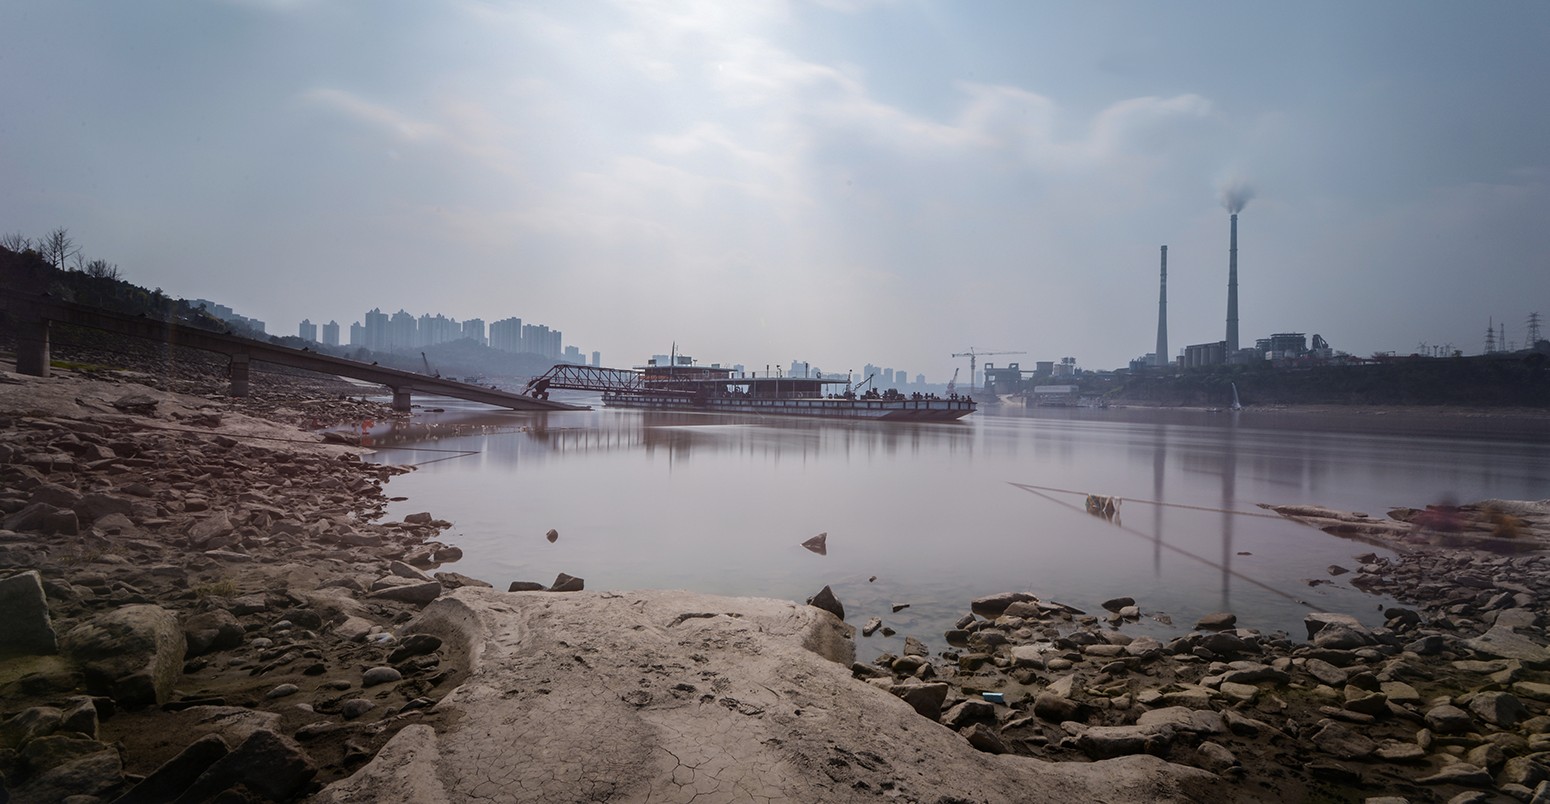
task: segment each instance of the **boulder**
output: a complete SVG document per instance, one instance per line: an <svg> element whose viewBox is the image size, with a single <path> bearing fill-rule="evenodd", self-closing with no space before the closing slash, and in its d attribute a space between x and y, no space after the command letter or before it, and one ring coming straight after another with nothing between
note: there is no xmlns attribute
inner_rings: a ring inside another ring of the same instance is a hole
<svg viewBox="0 0 1550 804"><path fill-rule="evenodd" d="M132 516L134 512L134 502L124 498L101 493L87 493L72 507L81 523L94 524L106 516L117 514L126 517Z"/></svg>
<svg viewBox="0 0 1550 804"><path fill-rule="evenodd" d="M875 617L870 617L866 622L861 630L863 636L869 637L879 629L882 625L882 619Z"/></svg>
<svg viewBox="0 0 1550 804"><path fill-rule="evenodd" d="M1033 709L1035 715L1042 719L1056 724L1081 719L1083 708L1081 704L1055 692L1046 690L1039 693L1035 698Z"/></svg>
<svg viewBox="0 0 1550 804"><path fill-rule="evenodd" d="M0 620L0 656L44 655L57 653L57 637L52 625L41 576L35 569L0 579Z"/></svg>
<svg viewBox="0 0 1550 804"><path fill-rule="evenodd" d="M929 648L920 640L912 636L906 636L903 650L903 654L907 656L919 656L924 657L929 656Z"/></svg>
<svg viewBox="0 0 1550 804"><path fill-rule="evenodd" d="M972 724L979 723L994 725L997 720L995 706L983 700L968 699L955 705L942 714L939 722L955 730L960 730Z"/></svg>
<svg viewBox="0 0 1550 804"><path fill-rule="evenodd" d="M1006 592L974 599L971 603L971 611L975 614L988 619L994 619L1005 613L1008 607L1014 603L1025 602L1034 602L1038 599L1031 594L1016 592Z"/></svg>
<svg viewBox="0 0 1550 804"><path fill-rule="evenodd" d="M1148 726L1165 726L1177 732L1193 734L1225 734L1228 729L1221 714L1209 709L1193 709L1182 706L1170 706L1145 712L1138 718L1137 725Z"/></svg>
<svg viewBox="0 0 1550 804"><path fill-rule="evenodd" d="M106 793L123 782L123 767L118 751L108 746L99 744L102 748L86 755L73 758L32 777L23 785L12 790L12 800L18 802L63 802L74 796L94 797Z"/></svg>
<svg viewBox="0 0 1550 804"><path fill-rule="evenodd" d="M514 581L510 583L507 592L545 591L546 587L540 583L528 581Z"/></svg>
<svg viewBox="0 0 1550 804"><path fill-rule="evenodd" d="M983 752L995 754L1003 754L1010 753L1010 749L994 729L983 723L975 723L966 730L961 732L971 745Z"/></svg>
<svg viewBox="0 0 1550 804"><path fill-rule="evenodd" d="M1469 711L1486 722L1502 728L1511 729L1524 719L1532 715L1519 699L1511 693L1498 691L1487 691L1475 694L1469 701Z"/></svg>
<svg viewBox="0 0 1550 804"><path fill-rule="evenodd" d="M420 605L426 605L440 596L445 589L439 582L432 580L417 581L406 579L395 578L403 583L386 585L369 593L368 598L393 600Z"/></svg>
<svg viewBox="0 0 1550 804"><path fill-rule="evenodd" d="M1473 722L1469 713L1458 707L1448 704L1444 704L1428 710L1425 714L1425 725L1435 733L1444 735L1465 733L1473 729Z"/></svg>
<svg viewBox="0 0 1550 804"><path fill-rule="evenodd" d="M205 801L239 785L272 801L289 801L302 791L317 771L315 764L295 742L269 729L258 729L234 749L211 764L184 792L178 802Z"/></svg>
<svg viewBox="0 0 1550 804"><path fill-rule="evenodd" d="M555 592L579 592L584 590L584 579L572 576L562 572L558 574L553 584L549 587L548 591Z"/></svg>
<svg viewBox="0 0 1550 804"><path fill-rule="evenodd" d="M1377 743L1369 738L1340 723L1331 721L1327 723L1311 737L1311 742L1321 750L1341 759L1356 760L1366 759L1374 754L1378 747Z"/></svg>
<svg viewBox="0 0 1550 804"><path fill-rule="evenodd" d="M1218 612L1205 615L1199 619L1195 625L1195 630L1222 631L1234 628L1236 624L1236 615L1228 612Z"/></svg>
<svg viewBox="0 0 1550 804"><path fill-rule="evenodd" d="M403 639L399 646L388 656L388 661L395 664L409 658L434 652L442 646L442 641L439 637L429 634L411 634Z"/></svg>
<svg viewBox="0 0 1550 804"><path fill-rule="evenodd" d="M1327 612L1316 612L1305 615L1304 622L1307 632L1307 639L1311 641L1316 637L1318 633L1330 625L1335 624L1350 628L1363 629L1362 623L1353 616L1348 614Z"/></svg>
<svg viewBox="0 0 1550 804"><path fill-rule="evenodd" d="M941 707L945 700L949 689L946 683L915 683L894 685L889 689L892 693L906 702L920 715L934 721L941 718Z"/></svg>
<svg viewBox="0 0 1550 804"><path fill-rule="evenodd" d="M5 530L22 531L33 531L45 534L55 534L74 535L79 532L79 521L75 511L65 508L61 508L44 503L32 503L5 518L0 524Z"/></svg>
<svg viewBox="0 0 1550 804"><path fill-rule="evenodd" d="M803 542L801 546L810 551L819 555L827 555L827 533L823 532Z"/></svg>
<svg viewBox="0 0 1550 804"><path fill-rule="evenodd" d="M394 683L402 680L402 674L396 668L385 666L378 666L367 669L362 676L362 687L369 687L387 683Z"/></svg>
<svg viewBox="0 0 1550 804"><path fill-rule="evenodd" d="M198 656L211 651L231 649L241 645L245 631L234 615L224 609L215 609L191 615L182 627L187 646L187 657Z"/></svg>
<svg viewBox="0 0 1550 804"><path fill-rule="evenodd" d="M1170 728L1154 726L1122 725L1086 727L1080 730L1075 739L1076 747L1092 759L1103 759L1144 753L1158 755L1164 754L1173 743L1174 733Z"/></svg>
<svg viewBox="0 0 1550 804"><path fill-rule="evenodd" d="M186 640L174 614L156 605L138 604L123 607L88 620L69 631L61 642L61 651L81 668L89 691L111 697L115 702L130 707L166 703L180 673L186 650Z"/></svg>
<svg viewBox="0 0 1550 804"><path fill-rule="evenodd" d="M51 734L60 728L64 720L62 711L56 707L44 706L36 706L24 710L0 723L0 749L15 749L33 739Z"/></svg>
<svg viewBox="0 0 1550 804"><path fill-rule="evenodd" d="M433 577L447 589L454 589L466 586L474 586L486 588L493 588L492 584L460 573L449 571L434 572Z"/></svg>
<svg viewBox="0 0 1550 804"><path fill-rule="evenodd" d="M211 766L229 753L229 747L219 735L208 734L195 741L174 757L168 760L119 798L114 800L113 804L158 804L174 800Z"/></svg>
<svg viewBox="0 0 1550 804"><path fill-rule="evenodd" d="M1135 606L1136 602L1132 597L1124 596L1104 601L1101 605L1103 609L1115 613L1119 613L1123 608Z"/></svg>
<svg viewBox="0 0 1550 804"><path fill-rule="evenodd" d="M845 612L842 604L833 593L831 588L827 585L808 601L808 605L827 611L843 621L845 617Z"/></svg>
<svg viewBox="0 0 1550 804"><path fill-rule="evenodd" d="M228 516L224 513L219 513L195 522L188 530L188 536L190 543L197 547L202 547L214 539L227 536L234 532L235 528Z"/></svg>

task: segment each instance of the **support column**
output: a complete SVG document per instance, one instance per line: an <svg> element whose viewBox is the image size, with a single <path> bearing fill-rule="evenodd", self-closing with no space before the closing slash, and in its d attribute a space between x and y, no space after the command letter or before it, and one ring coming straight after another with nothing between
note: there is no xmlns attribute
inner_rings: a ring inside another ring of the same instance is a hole
<svg viewBox="0 0 1550 804"><path fill-rule="evenodd" d="M400 412L409 412L411 409L411 392L407 389L392 388L393 393L392 410Z"/></svg>
<svg viewBox="0 0 1550 804"><path fill-rule="evenodd" d="M246 397L249 392L250 358L247 354L235 354L231 356L228 370L230 379L230 395L234 397Z"/></svg>
<svg viewBox="0 0 1550 804"><path fill-rule="evenodd" d="M22 318L18 321L16 367L18 373L31 376L50 377L50 345L49 340L50 322L46 319L39 317L31 319Z"/></svg>

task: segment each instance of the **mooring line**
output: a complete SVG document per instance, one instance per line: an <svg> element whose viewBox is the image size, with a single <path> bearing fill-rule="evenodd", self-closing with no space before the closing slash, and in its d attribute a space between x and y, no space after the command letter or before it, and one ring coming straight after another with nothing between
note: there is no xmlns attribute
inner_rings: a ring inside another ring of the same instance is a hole
<svg viewBox="0 0 1550 804"><path fill-rule="evenodd" d="M1242 516L1281 520L1286 518L1280 515L1203 506L1192 505L1126 497L1115 497L1125 502L1154 505L1156 506L1217 513L1224 513ZM1031 492L1038 491L1063 493L1076 495L1089 496L1089 492L1039 486L1008 481L1012 485Z"/></svg>
<svg viewBox="0 0 1550 804"><path fill-rule="evenodd" d="M1233 577L1253 585L1278 596L1320 612L1325 610L1305 600L1283 591L1231 568L1189 551L1162 541L1160 534L1155 537L1113 521L1108 523L1124 532L1160 546L1173 552L1224 572ZM1076 512L1088 515L1086 509L1049 496L1041 487L1007 481L1011 485ZM1223 510L1224 513L1241 513Z"/></svg>

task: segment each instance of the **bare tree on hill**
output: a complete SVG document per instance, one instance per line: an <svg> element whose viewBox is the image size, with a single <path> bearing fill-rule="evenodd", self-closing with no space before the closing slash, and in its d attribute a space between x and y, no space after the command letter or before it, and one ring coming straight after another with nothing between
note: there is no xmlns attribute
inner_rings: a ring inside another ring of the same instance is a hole
<svg viewBox="0 0 1550 804"><path fill-rule="evenodd" d="M64 227L60 227L50 232L41 239L38 250L45 260L60 270L66 270L69 259L79 253L79 249Z"/></svg>
<svg viewBox="0 0 1550 804"><path fill-rule="evenodd" d="M102 259L96 259L85 264L84 273L91 277L101 279L122 280L122 273L116 264L111 264Z"/></svg>
<svg viewBox="0 0 1550 804"><path fill-rule="evenodd" d="M19 233L8 233L4 235L0 235L0 246L16 253L21 253L34 248L34 244L31 239Z"/></svg>

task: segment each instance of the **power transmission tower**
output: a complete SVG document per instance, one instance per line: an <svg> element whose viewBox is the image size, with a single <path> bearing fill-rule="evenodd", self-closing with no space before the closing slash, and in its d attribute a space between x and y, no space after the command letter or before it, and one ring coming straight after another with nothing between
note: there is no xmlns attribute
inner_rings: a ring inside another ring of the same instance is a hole
<svg viewBox="0 0 1550 804"><path fill-rule="evenodd" d="M1540 314L1536 312L1531 312L1528 317L1526 327L1526 347L1531 349L1535 347L1541 339L1540 318Z"/></svg>
<svg viewBox="0 0 1550 804"><path fill-rule="evenodd" d="M1484 353L1488 355L1496 352L1496 342L1494 321L1488 319L1488 327L1485 339L1485 344Z"/></svg>

